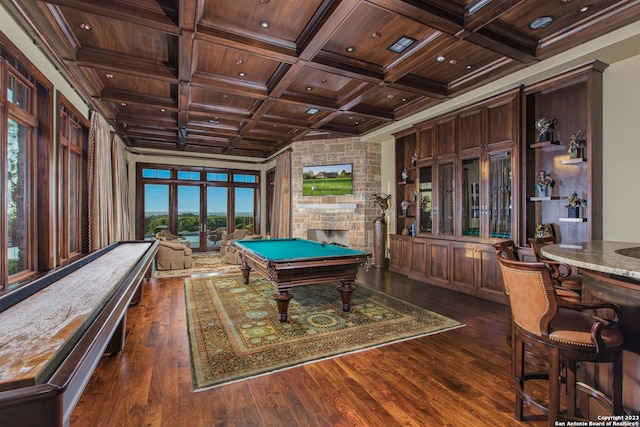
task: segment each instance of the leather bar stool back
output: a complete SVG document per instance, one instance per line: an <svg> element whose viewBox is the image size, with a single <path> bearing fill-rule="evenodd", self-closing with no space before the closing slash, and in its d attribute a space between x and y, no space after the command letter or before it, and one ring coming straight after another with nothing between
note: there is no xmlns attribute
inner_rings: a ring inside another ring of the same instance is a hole
<svg viewBox="0 0 640 427"><path fill-rule="evenodd" d="M512 350L516 389L515 408L515 419L523 420L524 402L548 415L548 426L553 426L558 419L581 419L577 406L577 363L582 362L609 363L612 370L611 396L607 397L600 391L581 384L579 388L594 398L604 401L614 415L622 415L622 354L624 339L618 328L618 306L610 304L571 303L556 297L554 280L547 265L542 262L527 262L509 259L498 251L497 254L511 308L513 325ZM544 346L548 352L548 368L546 372L524 372L531 366L525 362L525 345ZM536 399L525 386L526 382L533 379L548 379L548 398L546 402ZM566 408L561 412L560 394L562 382L566 382ZM612 313L611 320L593 314L597 308ZM563 363L567 372L561 377L560 367Z"/></svg>

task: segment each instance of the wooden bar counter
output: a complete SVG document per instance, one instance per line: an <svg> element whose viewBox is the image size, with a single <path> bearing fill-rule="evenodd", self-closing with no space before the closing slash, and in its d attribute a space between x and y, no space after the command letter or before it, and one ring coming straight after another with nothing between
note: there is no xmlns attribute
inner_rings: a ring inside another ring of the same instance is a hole
<svg viewBox="0 0 640 427"><path fill-rule="evenodd" d="M545 257L576 267L584 278L583 293L583 301L600 301L618 304L621 308L621 329L625 338L625 350L623 358L623 405L634 413L640 413L640 243L601 241L589 241L568 245L560 244L545 246L541 251ZM606 373L591 373L598 378L598 382L606 380Z"/></svg>

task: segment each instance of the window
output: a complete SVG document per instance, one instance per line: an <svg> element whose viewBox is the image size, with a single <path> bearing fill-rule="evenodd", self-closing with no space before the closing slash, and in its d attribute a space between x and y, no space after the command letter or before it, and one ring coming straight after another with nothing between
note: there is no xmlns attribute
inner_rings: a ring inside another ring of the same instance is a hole
<svg viewBox="0 0 640 427"><path fill-rule="evenodd" d="M197 168L145 165L139 163L137 182L138 187L137 238L152 239L158 231L166 229L173 234L178 234L189 240L192 249L204 251L218 246L223 234L238 228L247 228L256 233L260 230L258 209L260 173L255 171L214 170L205 168Z"/></svg>
<svg viewBox="0 0 640 427"><path fill-rule="evenodd" d="M86 181L87 171L86 157L88 132L88 124L62 95L58 93L58 238L58 249L59 265L64 265L77 258L83 253L87 253L88 229L87 225L88 211L88 198Z"/></svg>
<svg viewBox="0 0 640 427"><path fill-rule="evenodd" d="M6 178L5 184L6 192L2 198L4 205L3 210L7 212L6 221L3 227L6 231L2 237L7 256L3 269L3 289L8 284L16 284L30 277L36 271L35 222L36 211L34 201L36 186L33 177L34 170L35 136L38 122L33 110L35 103L33 99L36 93L35 86L11 67L7 67L7 102L5 106L7 110L6 133L6 144L2 149L3 164L2 169Z"/></svg>

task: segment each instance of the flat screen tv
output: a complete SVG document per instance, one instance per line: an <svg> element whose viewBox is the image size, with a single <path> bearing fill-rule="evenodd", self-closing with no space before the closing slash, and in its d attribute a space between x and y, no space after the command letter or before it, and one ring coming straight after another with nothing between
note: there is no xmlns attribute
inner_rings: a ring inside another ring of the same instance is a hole
<svg viewBox="0 0 640 427"><path fill-rule="evenodd" d="M325 165L303 166L303 196L347 195L353 193L352 168L352 164L338 164L334 165Z"/></svg>

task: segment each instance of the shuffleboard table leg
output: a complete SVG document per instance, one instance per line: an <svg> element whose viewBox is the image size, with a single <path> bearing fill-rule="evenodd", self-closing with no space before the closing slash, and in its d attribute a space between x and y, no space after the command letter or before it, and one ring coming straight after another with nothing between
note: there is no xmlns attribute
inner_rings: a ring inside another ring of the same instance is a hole
<svg viewBox="0 0 640 427"><path fill-rule="evenodd" d="M341 281L342 285L335 288L340 291L341 296L343 305L343 312L349 312L351 307L350 301L352 293L357 289L352 286L352 281Z"/></svg>
<svg viewBox="0 0 640 427"><path fill-rule="evenodd" d="M289 301L293 298L293 294L289 293L286 289L275 294L273 294L273 298L276 300L278 312L278 320L281 322L286 322L288 317L288 309Z"/></svg>

